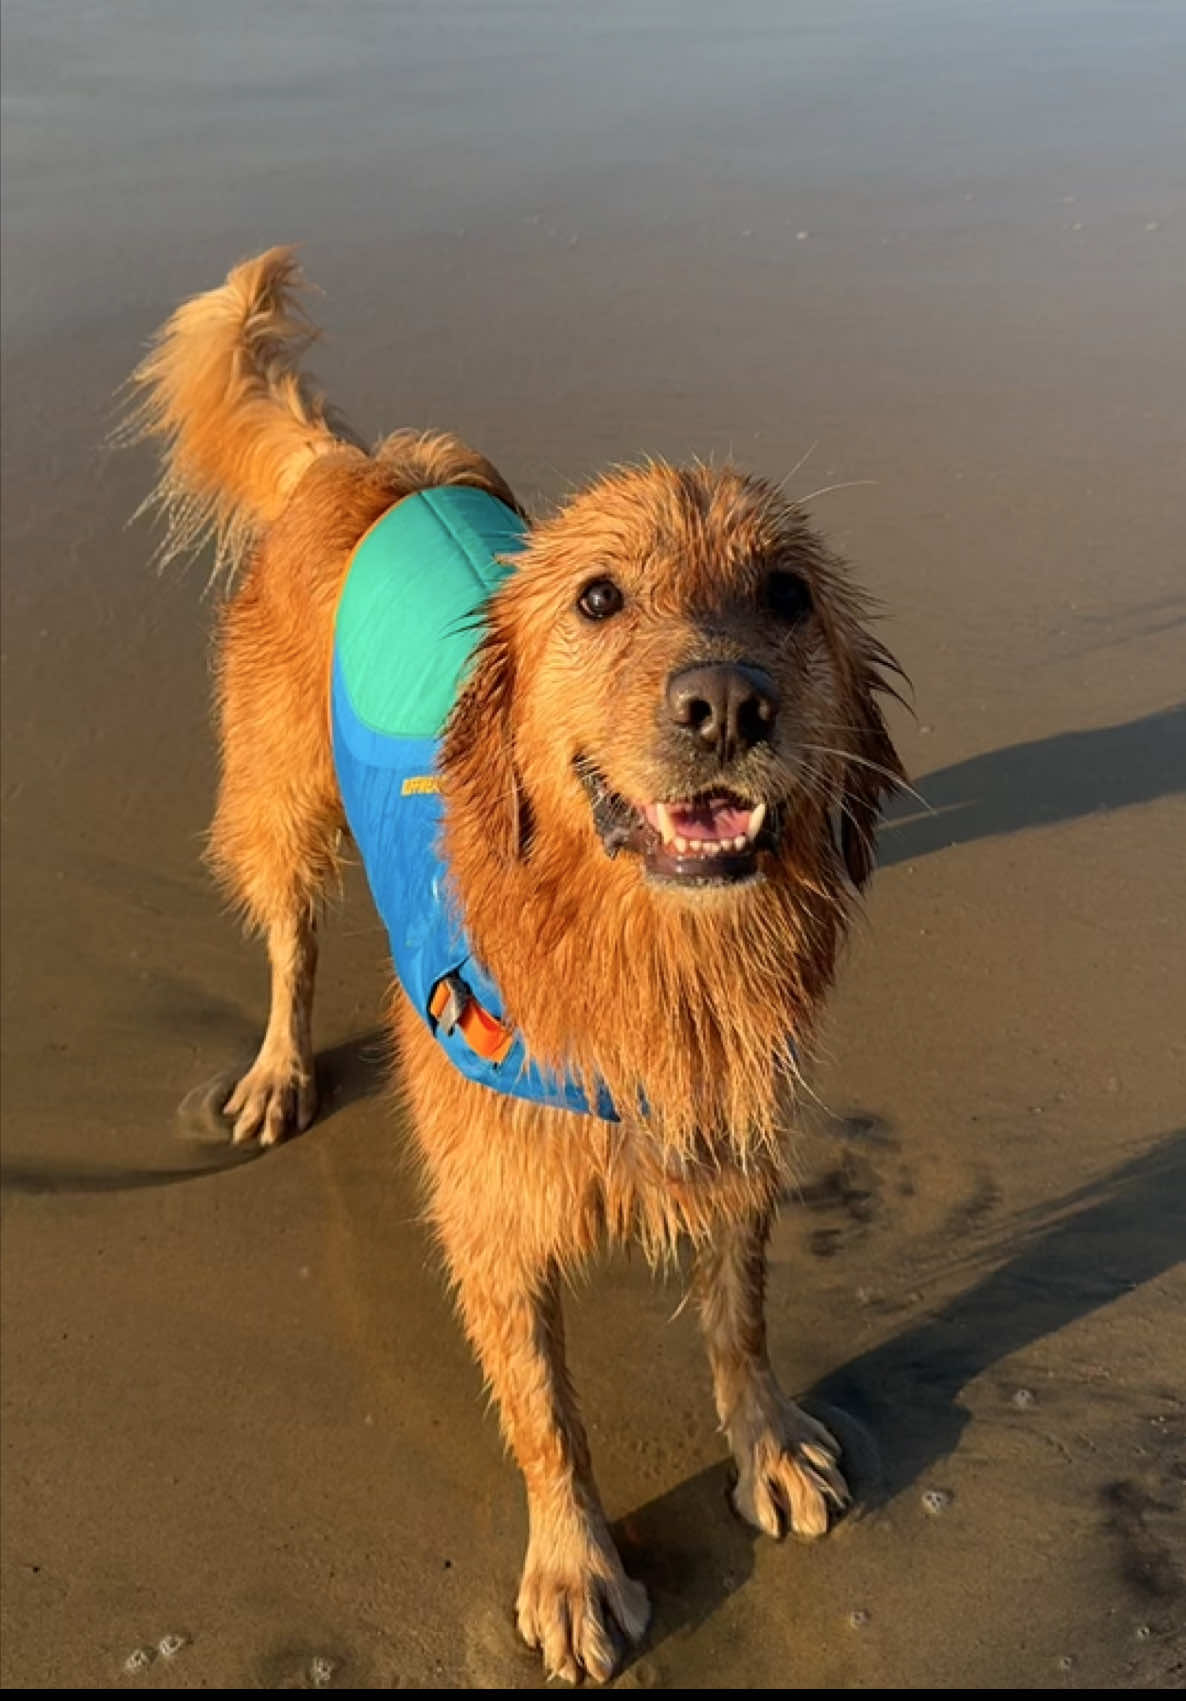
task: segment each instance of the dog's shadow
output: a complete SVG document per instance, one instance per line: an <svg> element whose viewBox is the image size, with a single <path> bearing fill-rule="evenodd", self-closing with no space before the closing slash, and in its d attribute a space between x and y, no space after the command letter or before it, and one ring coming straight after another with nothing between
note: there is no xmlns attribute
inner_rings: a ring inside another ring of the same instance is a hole
<svg viewBox="0 0 1186 1701"><path fill-rule="evenodd" d="M627 1572L647 1585L653 1615L643 1646L625 1662L624 1670L678 1632L692 1630L710 1618L752 1575L758 1545L770 1539L745 1522L732 1508L730 1497L736 1474L730 1461L721 1459L615 1523L614 1532ZM846 1412L810 1395L804 1401L841 1442L845 1475L854 1499L846 1520L855 1522L886 1497L878 1446L869 1432Z"/></svg>
<svg viewBox="0 0 1186 1701"><path fill-rule="evenodd" d="M218 1114L237 1081L252 1064L262 1037L260 1029L238 1004L211 991L208 987L175 974L157 973L150 1008L137 1011L137 1020L149 1020L168 1035L182 1034L202 1042L204 1051L213 1051L226 1060L218 1073L191 1089L182 1100L178 1115L196 1136L221 1137L226 1130ZM389 1083L393 1053L390 1035L381 1025L319 1051L314 1059L319 1108L314 1126L319 1127L350 1105L381 1094Z"/></svg>
<svg viewBox="0 0 1186 1701"><path fill-rule="evenodd" d="M1000 1263L935 1312L840 1366L801 1396L806 1407L827 1422L841 1441L857 1514L873 1513L931 1474L955 1450L970 1417L960 1398L963 1388L993 1365L1163 1274L1182 1260L1182 1200L1186 1195L1186 1126L1162 1137L1146 1152L1102 1178L1027 1213L1013 1225ZM650 1588L655 1612L645 1646L655 1649L673 1634L704 1622L751 1576L758 1535L738 1520L727 1503L732 1469L721 1460L631 1513L616 1526L628 1569Z"/></svg>
<svg viewBox="0 0 1186 1701"><path fill-rule="evenodd" d="M244 1047L240 1068L224 1070L189 1090L176 1110L175 1138L162 1153L162 1161L149 1167L91 1162L75 1163L5 1159L0 1169L0 1193L31 1195L87 1195L127 1192L171 1186L198 1180L258 1159L267 1150L254 1141L239 1147L231 1143L229 1122L220 1111L252 1054ZM320 1100L316 1129L350 1105L380 1095L390 1075L390 1041L386 1032L378 1028L318 1053L315 1066Z"/></svg>
<svg viewBox="0 0 1186 1701"><path fill-rule="evenodd" d="M314 1127L321 1129L348 1106L380 1095L389 1083L392 1063L392 1048L389 1035L379 1027L319 1052L314 1059L318 1104ZM196 1147L223 1146L228 1142L230 1123L221 1111L236 1082L250 1065L251 1054L244 1049L238 1067L226 1069L190 1090L177 1109L180 1136ZM253 1141L247 1150L258 1156L260 1147Z"/></svg>
<svg viewBox="0 0 1186 1701"><path fill-rule="evenodd" d="M752 1575L755 1545L763 1538L733 1512L728 1497L735 1476L730 1463L722 1459L652 1500L615 1523L613 1532L628 1574L645 1584L651 1601L652 1619L642 1646L625 1661L625 1670L679 1631L694 1628L706 1620Z"/></svg>
<svg viewBox="0 0 1186 1701"><path fill-rule="evenodd" d="M378 1027L367 1033L345 1041L318 1054L316 1061L316 1075L320 1104L318 1120L323 1121L351 1105L382 1094L390 1084L393 1061L393 1043L386 1029Z"/></svg>
<svg viewBox="0 0 1186 1701"><path fill-rule="evenodd" d="M1180 795L1186 785L1186 705L1178 704L1130 722L1062 734L1001 748L922 775L915 783L926 807L920 810L917 799L901 798L891 810L879 842L878 863L884 869L960 845L1148 803L1165 796Z"/></svg>

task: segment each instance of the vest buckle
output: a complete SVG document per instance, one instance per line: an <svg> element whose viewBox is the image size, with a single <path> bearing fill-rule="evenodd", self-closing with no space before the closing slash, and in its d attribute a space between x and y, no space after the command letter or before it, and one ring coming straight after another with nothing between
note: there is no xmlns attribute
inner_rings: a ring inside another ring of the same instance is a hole
<svg viewBox="0 0 1186 1701"><path fill-rule="evenodd" d="M435 1028L450 1036L458 1029L471 1050L496 1066L504 1061L514 1042L514 1031L482 1008L465 979L454 971L440 978L433 986L428 1001L428 1011Z"/></svg>

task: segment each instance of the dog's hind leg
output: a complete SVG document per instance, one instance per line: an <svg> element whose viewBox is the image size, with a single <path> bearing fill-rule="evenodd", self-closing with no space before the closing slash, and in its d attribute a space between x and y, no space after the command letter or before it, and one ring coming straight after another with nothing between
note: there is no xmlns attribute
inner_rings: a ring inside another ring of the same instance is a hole
<svg viewBox="0 0 1186 1701"><path fill-rule="evenodd" d="M730 1444L739 1475L732 1501L741 1517L777 1538L789 1527L800 1537L817 1537L827 1532L831 1510L840 1511L849 1503L848 1489L837 1467L839 1447L828 1430L782 1394L767 1356L764 1302L768 1216L758 1213L741 1221L721 1223L697 1256L693 1285L709 1357L719 1418Z"/></svg>
<svg viewBox="0 0 1186 1701"><path fill-rule="evenodd" d="M208 858L226 892L242 910L251 929L265 935L271 972L270 1015L258 1055L222 1107L238 1144L256 1137L267 1146L310 1126L317 1108L311 1016L317 955L316 923L326 888L338 871L338 846L344 822L332 767L321 666L300 657L303 639L287 629L287 611L265 598L254 576L224 612L220 635L219 676L222 772L217 809L210 836ZM303 617L310 629L316 625L316 611L308 608Z"/></svg>
<svg viewBox="0 0 1186 1701"><path fill-rule="evenodd" d="M317 954L316 923L312 916L291 914L275 918L266 928L266 940L272 981L268 1026L256 1058L248 1072L240 1078L222 1109L225 1117L232 1122L234 1144L241 1144L257 1136L263 1146L274 1144L292 1132L304 1131L315 1118L317 1103L311 1028L313 991Z"/></svg>

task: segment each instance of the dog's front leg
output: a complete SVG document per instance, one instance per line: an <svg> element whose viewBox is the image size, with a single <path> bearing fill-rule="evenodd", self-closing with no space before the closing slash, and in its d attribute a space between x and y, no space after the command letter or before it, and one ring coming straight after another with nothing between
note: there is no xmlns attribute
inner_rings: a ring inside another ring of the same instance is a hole
<svg viewBox="0 0 1186 1701"><path fill-rule="evenodd" d="M787 1398L780 1389L767 1357L764 1303L768 1217L764 1213L717 1227L709 1241L697 1254L693 1285L711 1366L717 1410L739 1473L732 1501L740 1515L770 1535L781 1536L788 1526L801 1537L818 1537L828 1530L830 1509L841 1510L848 1504L849 1493L837 1466L840 1448L828 1430Z"/></svg>
<svg viewBox="0 0 1186 1701"><path fill-rule="evenodd" d="M645 1588L627 1577L609 1531L593 1479L587 1440L565 1364L563 1322L555 1268L527 1271L503 1252L497 1258L455 1248L451 1259L463 1319L498 1404L504 1432L525 1478L529 1512L529 1545L516 1608L519 1632L530 1646L540 1649L548 1673L575 1682L586 1674L602 1682L612 1675L625 1643L640 1639L650 1616Z"/></svg>

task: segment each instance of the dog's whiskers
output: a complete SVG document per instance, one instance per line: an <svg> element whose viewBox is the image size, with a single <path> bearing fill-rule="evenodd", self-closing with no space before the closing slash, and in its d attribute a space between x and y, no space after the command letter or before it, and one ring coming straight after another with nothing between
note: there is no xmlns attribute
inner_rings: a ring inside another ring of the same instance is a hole
<svg viewBox="0 0 1186 1701"><path fill-rule="evenodd" d="M803 744L799 748L861 766L882 774L890 783L893 789L903 791L913 798L930 814L936 813L933 807L916 789L911 786L898 774L884 765L849 751L821 746Z"/></svg>
<svg viewBox="0 0 1186 1701"><path fill-rule="evenodd" d="M879 481L871 479L859 479L838 482L821 487L801 497L795 499L796 505L801 506L825 495L846 489L867 486L875 486Z"/></svg>
<svg viewBox="0 0 1186 1701"><path fill-rule="evenodd" d="M800 457L790 470L779 481L780 487L785 487L805 465L818 446L820 440L816 439Z"/></svg>

